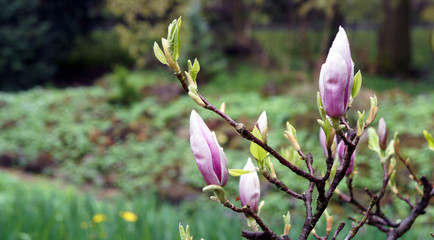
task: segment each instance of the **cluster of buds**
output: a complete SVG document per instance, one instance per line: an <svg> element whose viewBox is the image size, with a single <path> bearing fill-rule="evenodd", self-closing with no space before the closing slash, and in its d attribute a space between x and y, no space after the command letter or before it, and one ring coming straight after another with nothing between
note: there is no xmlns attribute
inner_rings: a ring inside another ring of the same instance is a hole
<svg viewBox="0 0 434 240"><path fill-rule="evenodd" d="M332 194L325 194L325 181L333 180L328 192L342 193L336 188L341 180L347 175L350 192L355 166L356 148L363 133L374 120L378 111L377 96L371 97L371 105L368 116L365 122L365 111L358 112L357 129L351 128L345 115L361 88L362 78L360 71L354 75L354 64L352 60L350 46L345 30L340 27L330 49L325 62L321 67L317 100L318 109L321 116L318 122L321 127L319 137L326 159L327 172L321 179L315 171L312 153L304 154L298 141L295 127L287 121L287 129L284 134L291 144L292 150L283 153L289 157L284 158L268 145L268 124L265 110L259 117L251 132L247 131L244 125L236 122L226 115L224 103L217 109L199 93L196 79L200 68L198 60L188 61L188 71L182 72L177 62L180 50L179 32L181 24L181 17L171 23L168 29L167 39L162 38L162 51L157 43L154 43L154 52L159 61L172 69L188 94L197 104L220 115L234 127L241 136L251 141L250 152L253 158L249 158L243 169L226 169L227 159L222 147L218 143L215 133L210 130L197 112L193 110L190 117L190 143L194 158L201 174L207 186L202 190L215 192L212 199L237 212L243 212L248 218L248 224L256 232L242 232L247 239L267 239L271 236L275 239L282 239L273 232L260 220L259 215L263 202L259 203L260 199L260 183L258 171L271 183L281 190L305 202L306 210L311 216L304 224L300 239L307 239L311 232L316 238L321 239L315 231L315 225L323 213L326 215L327 226L325 240L330 235L334 218L328 214L326 208ZM378 130L369 127L369 148L377 152L385 170L385 178L393 192L399 196L395 181L395 173L396 161L394 157L395 153L399 156L399 143L397 136L387 144L387 132L386 123L382 117L378 124ZM310 187L303 195L290 189L276 176L270 154L294 172L310 181ZM242 208L235 207L226 197L224 188L229 175L240 177L239 192ZM364 218L357 226L353 226L346 239L351 239L368 219L373 206L379 201L385 190L384 186L379 196L374 195ZM313 214L311 205L314 185L319 192L317 208ZM284 217L284 235L289 235L291 228L289 212ZM180 225L181 240L191 240L188 227L185 231ZM309 172L302 171L297 162L298 156L306 162ZM434 149L434 138L424 131L430 148ZM361 206L352 196L340 196L348 202ZM426 178L419 179L410 171L413 180L421 185ZM342 222L336 231L335 236L345 226ZM264 233L257 233L259 225ZM403 160L409 170L408 160ZM381 213L379 203L376 211ZM335 157L339 159L338 163L334 164ZM428 196L421 190L421 196ZM388 170L386 164L390 160ZM379 219L385 217L378 214ZM256 160L257 168L252 159Z"/></svg>

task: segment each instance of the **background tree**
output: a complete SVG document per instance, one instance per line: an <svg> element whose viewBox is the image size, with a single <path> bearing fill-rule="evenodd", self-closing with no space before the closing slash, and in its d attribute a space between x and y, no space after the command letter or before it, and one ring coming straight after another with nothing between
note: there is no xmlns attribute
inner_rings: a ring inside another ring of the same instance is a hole
<svg viewBox="0 0 434 240"><path fill-rule="evenodd" d="M411 7L410 0L382 0L382 9L384 13L384 18L381 23L378 35L378 69L380 73L389 74L406 74L410 71L411 67L410 19L411 11Z"/></svg>
<svg viewBox="0 0 434 240"><path fill-rule="evenodd" d="M57 63L65 58L69 53L72 48L75 37L82 35L92 28L93 23L96 18L97 13L93 11L98 4L100 0L85 0L69 1L65 0L53 1L21 0L12 1L0 0L0 90L11 90L26 89L36 85L45 83L51 80L57 69Z"/></svg>
<svg viewBox="0 0 434 240"><path fill-rule="evenodd" d="M136 61L136 67L144 67L149 61L150 54L152 46L152 42L159 39L167 30L167 19L176 19L181 15L185 16L188 4L188 1L176 0L161 1L159 0L107 0L106 3L107 9L116 16L119 17L119 21L115 26L115 30L119 36L121 46L126 49L129 53Z"/></svg>

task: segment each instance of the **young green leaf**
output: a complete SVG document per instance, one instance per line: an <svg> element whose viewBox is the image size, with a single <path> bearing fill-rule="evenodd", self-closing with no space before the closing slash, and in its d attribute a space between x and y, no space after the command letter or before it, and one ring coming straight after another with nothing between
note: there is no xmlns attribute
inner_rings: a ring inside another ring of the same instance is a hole
<svg viewBox="0 0 434 240"><path fill-rule="evenodd" d="M364 124L365 111L362 112L364 113L360 113L360 111L358 111L358 115L357 128L357 136L361 136L363 134L364 130L364 126L365 122Z"/></svg>
<svg viewBox="0 0 434 240"><path fill-rule="evenodd" d="M255 143L253 142L251 142L250 149L250 153L259 161L263 161L267 155L267 151L266 151L261 147ZM257 138L262 141L262 137L261 133L257 127L255 126L252 132L253 135Z"/></svg>
<svg viewBox="0 0 434 240"><path fill-rule="evenodd" d="M181 24L181 17L177 18L179 19L172 20L174 21L169 25L168 30L168 34L167 39L169 43L169 50L170 54L176 63L177 59L178 61L180 50L180 40L179 35Z"/></svg>
<svg viewBox="0 0 434 240"><path fill-rule="evenodd" d="M228 169L229 174L234 177L238 177L242 175L247 174L251 172L250 170L236 169Z"/></svg>
<svg viewBox="0 0 434 240"><path fill-rule="evenodd" d="M381 150L379 146L379 138L377 133L374 128L370 128L368 129L369 135L369 149L378 153L379 155L381 151Z"/></svg>
<svg viewBox="0 0 434 240"><path fill-rule="evenodd" d="M188 62L188 71L193 80L196 81L197 75L200 70L200 66L198 61L196 57L195 59L193 65L189 59Z"/></svg>
<svg viewBox="0 0 434 240"><path fill-rule="evenodd" d="M359 70L354 77L353 84L352 92L351 93L351 97L354 99L358 94L361 88L362 82L362 75L360 71L361 70Z"/></svg>
<svg viewBox="0 0 434 240"><path fill-rule="evenodd" d="M434 140L433 136L428 133L428 131L424 130L423 133L427 141L429 149L433 151L434 151Z"/></svg>
<svg viewBox="0 0 434 240"><path fill-rule="evenodd" d="M155 41L154 43L153 50L156 57L162 64L168 65L166 58L164 54L157 43Z"/></svg>
<svg viewBox="0 0 434 240"><path fill-rule="evenodd" d="M322 103L320 93L318 90L317 95L317 104L318 110L321 116L322 120L325 120L326 119L326 115L325 110Z"/></svg>
<svg viewBox="0 0 434 240"><path fill-rule="evenodd" d="M388 158L394 154L395 154L395 150L394 146L395 140L391 140L388 146L385 151L385 157Z"/></svg>

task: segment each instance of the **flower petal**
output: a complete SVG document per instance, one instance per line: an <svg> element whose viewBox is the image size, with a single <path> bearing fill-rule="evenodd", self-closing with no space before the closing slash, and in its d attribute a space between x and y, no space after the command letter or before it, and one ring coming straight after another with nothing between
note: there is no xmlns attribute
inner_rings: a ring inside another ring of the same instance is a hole
<svg viewBox="0 0 434 240"><path fill-rule="evenodd" d="M258 210L259 201L260 197L260 187L259 178L256 171L246 174L242 175L240 178L239 189L242 206L246 206L248 204L250 205L251 209L255 212L259 211ZM254 170L255 168L251 160L251 158L249 158L244 168L242 169L247 170Z"/></svg>
<svg viewBox="0 0 434 240"><path fill-rule="evenodd" d="M195 134L190 136L190 142L191 148L197 165L207 185L215 184L216 185L220 185L220 181L214 172L212 158L210 150L208 145L204 138L199 134Z"/></svg>

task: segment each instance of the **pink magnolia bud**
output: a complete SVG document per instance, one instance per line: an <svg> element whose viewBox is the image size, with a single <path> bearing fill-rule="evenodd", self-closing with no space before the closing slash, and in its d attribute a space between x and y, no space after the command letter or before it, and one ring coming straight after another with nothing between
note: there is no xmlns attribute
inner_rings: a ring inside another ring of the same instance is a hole
<svg viewBox="0 0 434 240"><path fill-rule="evenodd" d="M219 145L215 133L211 132L197 112L193 110L190 117L190 143L193 154L198 167L207 185L219 185L223 187L227 183L228 172L226 168L227 160L222 148Z"/></svg>
<svg viewBox="0 0 434 240"><path fill-rule="evenodd" d="M267 120L267 116L265 111L264 110L258 119L256 123L256 127L257 126L259 131L262 133L264 133L264 131L267 131L267 124L268 124Z"/></svg>
<svg viewBox="0 0 434 240"><path fill-rule="evenodd" d="M252 210L256 213L258 212L258 208L260 196L260 185L258 176L256 172L257 171L242 175L241 175L240 179L239 188L240 197L242 205L243 206L247 206L245 205L249 204ZM251 160L251 158L249 158L244 168L244 170L255 170L255 168Z"/></svg>
<svg viewBox="0 0 434 240"><path fill-rule="evenodd" d="M319 137L321 146L322 146L325 157L328 157L327 142L325 141L327 141L325 133L322 127L320 127ZM336 141L336 137L335 134L333 140L332 145L334 141L335 143ZM333 149L332 151L334 151ZM336 145L335 146L336 148Z"/></svg>
<svg viewBox="0 0 434 240"><path fill-rule="evenodd" d="M345 156L347 155L347 147L343 141L340 141L337 148L338 150L339 161L342 165L344 160L345 160ZM347 176L351 175L354 169L355 159L355 151L354 151L351 157L349 166L345 174Z"/></svg>
<svg viewBox="0 0 434 240"><path fill-rule="evenodd" d="M326 114L331 117L338 118L344 115L347 109L350 98L353 85L354 66L352 61L350 48L347 36L343 28L339 26L339 30L329 51L326 61L321 68L319 80L319 87L322 103Z"/></svg>
<svg viewBox="0 0 434 240"><path fill-rule="evenodd" d="M324 154L327 158L328 155L328 152L326 144L326 136L323 129L322 128L321 126L320 128L319 137L321 146L322 146Z"/></svg>
<svg viewBox="0 0 434 240"><path fill-rule="evenodd" d="M261 133L264 139L262 140L265 142L267 142L268 130L268 126L267 116L265 111L264 110L258 119L255 125Z"/></svg>
<svg viewBox="0 0 434 240"><path fill-rule="evenodd" d="M387 128L385 120L382 117L379 121L378 125L378 129L377 131L379 138L379 145L382 150L386 150L387 146Z"/></svg>

